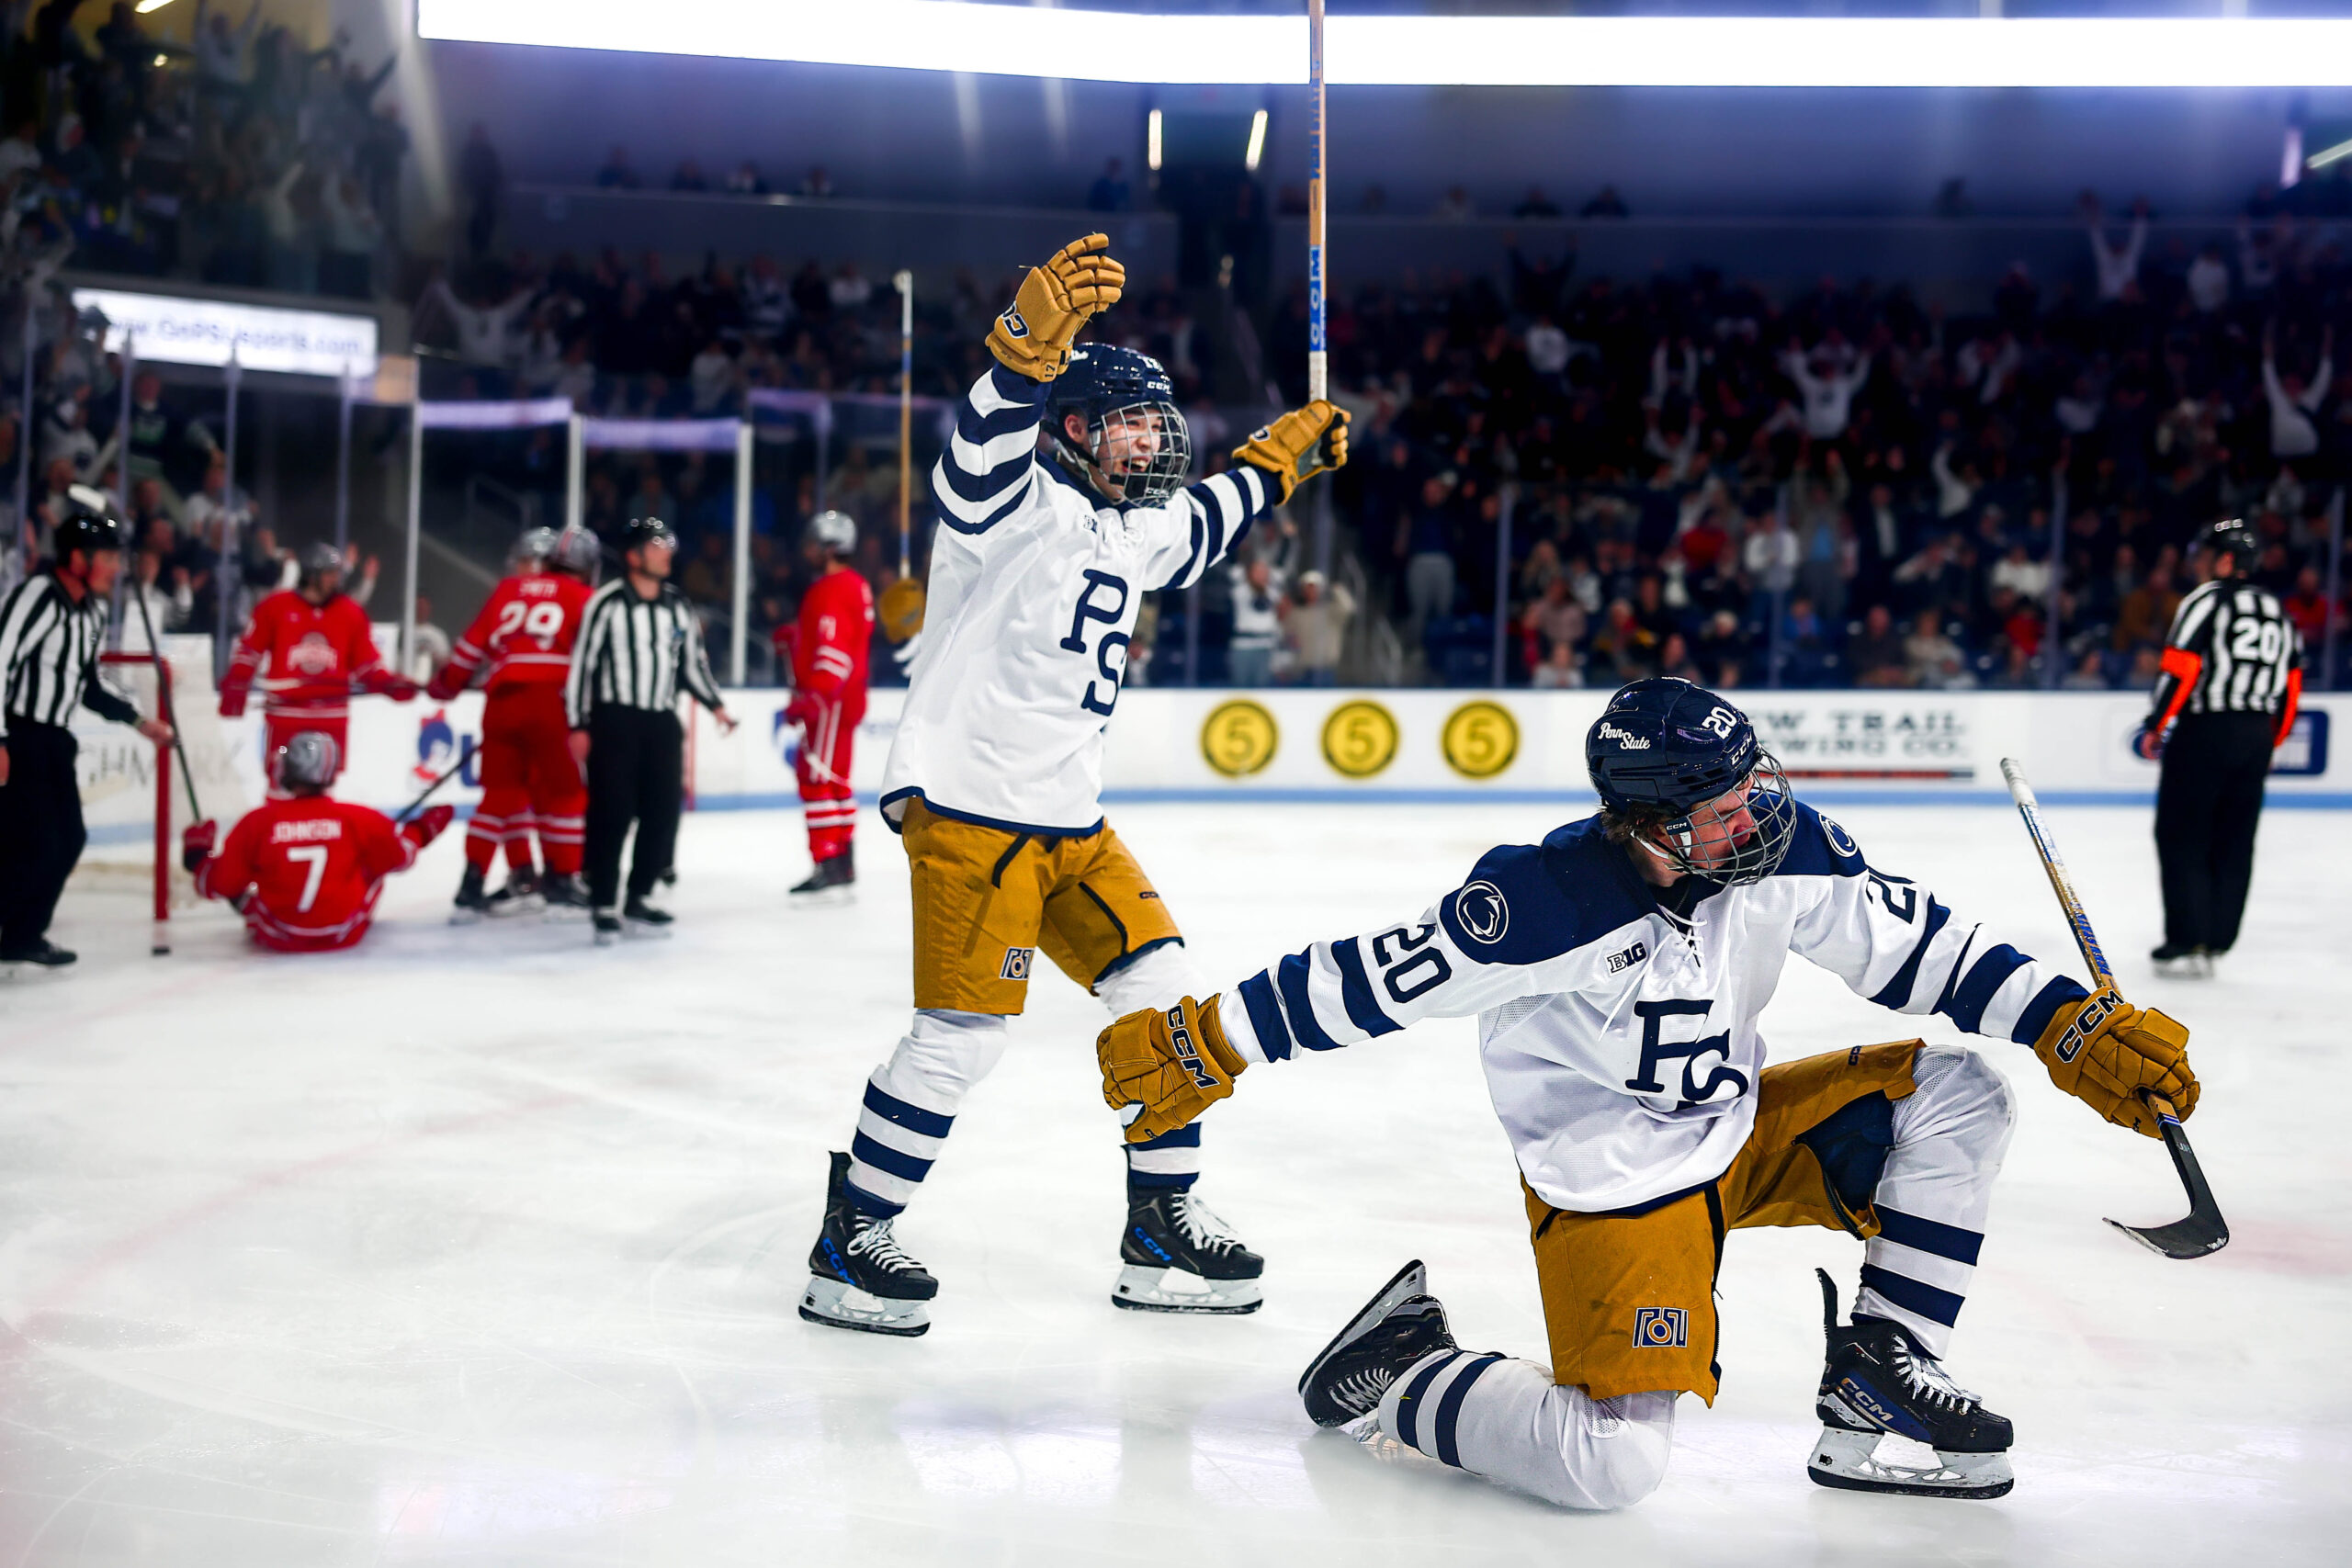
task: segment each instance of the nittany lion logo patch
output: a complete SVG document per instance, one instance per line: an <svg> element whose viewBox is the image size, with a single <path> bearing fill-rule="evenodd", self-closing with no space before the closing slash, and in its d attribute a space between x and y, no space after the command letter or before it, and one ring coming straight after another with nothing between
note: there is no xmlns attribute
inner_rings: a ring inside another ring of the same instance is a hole
<svg viewBox="0 0 2352 1568"><path fill-rule="evenodd" d="M1009 336L1015 339L1025 339L1029 334L1029 330L1017 307L1010 307L1001 315L1000 321Z"/></svg>
<svg viewBox="0 0 2352 1568"><path fill-rule="evenodd" d="M1688 1347L1688 1316L1686 1309L1663 1307L1643 1307L1636 1310L1633 1339L1635 1348L1683 1348Z"/></svg>
<svg viewBox="0 0 2352 1568"><path fill-rule="evenodd" d="M1011 947L1007 949L1001 971L1001 978L1009 981L1026 981L1029 977L1035 952L1034 948Z"/></svg>
<svg viewBox="0 0 2352 1568"><path fill-rule="evenodd" d="M1454 914L1465 935L1478 942L1490 945L1499 941L1508 931L1509 912L1507 902L1500 889L1491 882L1481 880L1466 885L1457 895Z"/></svg>

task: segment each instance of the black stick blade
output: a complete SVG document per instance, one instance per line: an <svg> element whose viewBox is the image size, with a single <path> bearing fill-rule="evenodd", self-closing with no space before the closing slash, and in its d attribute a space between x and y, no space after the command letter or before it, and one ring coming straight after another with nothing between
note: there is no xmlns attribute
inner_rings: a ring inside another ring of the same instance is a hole
<svg viewBox="0 0 2352 1568"><path fill-rule="evenodd" d="M2192 1207L2188 1215L2177 1222L2151 1227L2133 1227L2109 1218L2107 1222L2136 1241L2167 1258L2182 1261L2205 1257L2224 1247L2230 1239L2228 1226L2219 1210L2183 1129L2167 1108L2160 1108L2159 1128Z"/></svg>

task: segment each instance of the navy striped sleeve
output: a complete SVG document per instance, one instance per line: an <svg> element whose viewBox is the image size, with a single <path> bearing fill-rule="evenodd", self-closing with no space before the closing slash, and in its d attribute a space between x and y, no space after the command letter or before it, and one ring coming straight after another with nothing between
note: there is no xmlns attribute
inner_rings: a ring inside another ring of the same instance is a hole
<svg viewBox="0 0 2352 1568"><path fill-rule="evenodd" d="M1935 1010L1945 1013L1960 1030L1972 1033L1979 1032L1984 1010L2004 983L2029 961L2014 948L2005 943L1992 947L1978 957Z"/></svg>
<svg viewBox="0 0 2352 1568"><path fill-rule="evenodd" d="M1294 1044L1268 972L1262 970L1241 983L1238 989L1263 1056L1270 1062L1286 1060L1293 1055Z"/></svg>
<svg viewBox="0 0 2352 1568"><path fill-rule="evenodd" d="M941 521L960 533L981 534L1012 513L1028 494L1035 479L1036 435L1046 387L993 366L971 388L958 412L956 429L933 471L935 509Z"/></svg>

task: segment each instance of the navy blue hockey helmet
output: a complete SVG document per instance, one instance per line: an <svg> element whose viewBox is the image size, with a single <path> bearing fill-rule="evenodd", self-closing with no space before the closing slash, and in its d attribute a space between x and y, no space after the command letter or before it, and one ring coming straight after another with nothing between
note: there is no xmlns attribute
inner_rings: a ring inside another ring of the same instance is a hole
<svg viewBox="0 0 2352 1568"><path fill-rule="evenodd" d="M1188 426L1175 402L1172 381L1162 366L1151 356L1121 345L1090 343L1073 348L1065 370L1049 384L1046 398L1047 420L1059 458L1112 499L1133 504L1153 504L1166 500L1183 483L1193 465ZM1089 434L1082 446L1069 435L1064 421L1071 413L1081 417Z"/></svg>
<svg viewBox="0 0 2352 1568"><path fill-rule="evenodd" d="M1726 886L1758 882L1776 869L1787 852L1795 825L1793 792L1778 761L1761 746L1750 720L1734 705L1686 680L1660 677L1634 682L1618 691L1587 737L1586 756L1593 786L1609 812L1663 829L1663 838L1649 840L1679 871ZM1736 789L1746 791L1742 806L1726 814L1712 805ZM1710 829L1744 809L1753 827L1730 823L1723 833ZM1695 858L1703 845L1713 863ZM1717 847L1729 838L1728 852Z"/></svg>

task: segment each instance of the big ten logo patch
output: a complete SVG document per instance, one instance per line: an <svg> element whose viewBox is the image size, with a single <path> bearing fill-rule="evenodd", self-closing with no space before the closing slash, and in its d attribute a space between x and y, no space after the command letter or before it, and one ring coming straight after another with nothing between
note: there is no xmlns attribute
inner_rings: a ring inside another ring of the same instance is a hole
<svg viewBox="0 0 2352 1568"><path fill-rule="evenodd" d="M1645 942L1636 942L1626 949L1610 955L1607 960L1608 973L1617 974L1640 963L1649 955Z"/></svg>
<svg viewBox="0 0 2352 1568"><path fill-rule="evenodd" d="M1688 1347L1688 1316L1686 1309L1667 1307L1643 1307L1636 1310L1633 1338L1635 1348L1684 1348Z"/></svg>
<svg viewBox="0 0 2352 1568"><path fill-rule="evenodd" d="M1398 750L1399 732L1396 720L1381 704L1359 698L1340 704L1328 716L1321 732L1322 751L1330 767L1347 778L1363 779L1376 775L1389 765Z"/></svg>
<svg viewBox="0 0 2352 1568"><path fill-rule="evenodd" d="M1228 778L1243 778L1262 771L1275 756L1279 743L1279 728L1271 712L1255 701L1236 698L1218 705L1205 718L1201 736L1203 758L1213 770Z"/></svg>
<svg viewBox="0 0 2352 1568"><path fill-rule="evenodd" d="M1007 948L1001 970L1001 978L1004 980L1024 982L1029 978L1035 953L1035 948Z"/></svg>
<svg viewBox="0 0 2352 1568"><path fill-rule="evenodd" d="M1519 725L1510 710L1494 702L1482 700L1465 704L1447 717L1442 732L1442 752L1448 764L1459 774L1476 781L1491 778L1506 771L1515 760L1520 743Z"/></svg>

